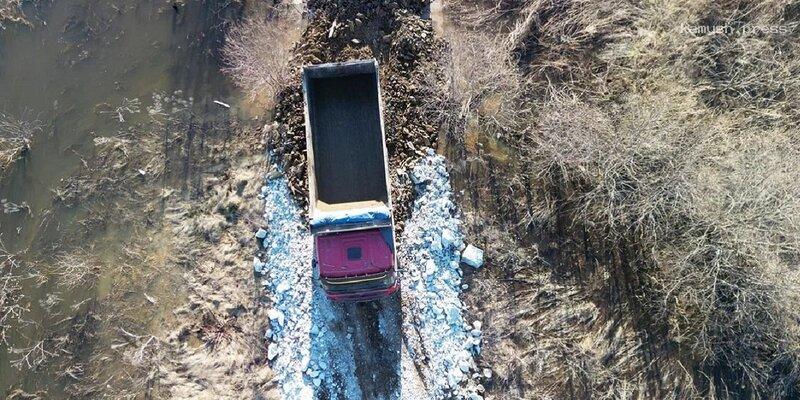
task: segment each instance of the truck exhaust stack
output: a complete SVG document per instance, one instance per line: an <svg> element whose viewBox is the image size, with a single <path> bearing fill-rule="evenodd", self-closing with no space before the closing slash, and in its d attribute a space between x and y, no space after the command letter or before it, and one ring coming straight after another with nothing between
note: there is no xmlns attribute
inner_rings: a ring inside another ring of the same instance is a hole
<svg viewBox="0 0 800 400"><path fill-rule="evenodd" d="M322 286L329 298L335 301L367 301L389 296L399 289L388 167L388 157L383 122L377 62L373 59L340 63L331 63L304 67L303 78L308 167L309 199L309 218L314 241L314 258Z"/></svg>

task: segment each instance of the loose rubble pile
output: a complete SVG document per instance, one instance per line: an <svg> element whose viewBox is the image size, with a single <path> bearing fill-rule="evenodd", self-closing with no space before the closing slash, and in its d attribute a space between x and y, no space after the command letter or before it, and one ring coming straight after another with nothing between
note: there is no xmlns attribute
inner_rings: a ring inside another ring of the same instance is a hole
<svg viewBox="0 0 800 400"><path fill-rule="evenodd" d="M418 163L411 171L411 177L416 189L416 197L410 218L399 244L399 259L403 289L404 331L417 358L428 360L419 363L433 398L449 397L479 399L483 388L476 382L482 378L483 371L479 372L473 357L480 352L481 338L481 322L467 323L462 316L463 304L458 296L462 290L461 280L460 251L465 247L461 226L452 197L450 184L443 157L433 155L433 151L429 149L429 155Z"/></svg>
<svg viewBox="0 0 800 400"><path fill-rule="evenodd" d="M478 371L474 359L480 349L481 322L466 323L462 316L463 305L459 298L462 289L458 254L463 247L463 236L455 210L443 158L431 152L410 173L418 191L408 227L397 244L403 288L402 299L392 298L386 302L401 302L402 308L389 306L380 310L378 333L385 341L396 345L383 348L360 346L354 332L362 322L342 323L349 317L342 306L330 302L315 279L312 264L312 240L299 208L291 195L287 179L279 173L272 173L260 193L265 203L265 227L255 234L264 246L253 262L254 270L271 297L272 307L269 312L270 328L264 333L269 359L286 399L320 398L343 399L371 397L365 385L375 373L359 366L361 360L379 357L369 352L402 352L392 367L399 379L388 398L461 398L480 399L482 388L478 383L483 373ZM402 335L390 322L402 318ZM377 382L388 386L391 379L379 376Z"/></svg>
<svg viewBox="0 0 800 400"><path fill-rule="evenodd" d="M310 20L306 30L297 45L294 65L303 65L359 59L374 58L379 61L384 110L384 118L390 162L395 218L400 229L408 216L412 197L410 183L397 178L417 159L424 155L421 149L432 146L436 140L437 127L432 118L426 118L423 102L432 89L422 84L435 67L434 56L443 50L443 43L434 39L432 23L419 17L428 2L424 0L385 1L381 0L318 0L308 2ZM305 134L302 93L300 86L300 67L297 68L293 84L279 94L275 117L277 123L268 133L270 147L286 173L290 191L301 205L307 201Z"/></svg>

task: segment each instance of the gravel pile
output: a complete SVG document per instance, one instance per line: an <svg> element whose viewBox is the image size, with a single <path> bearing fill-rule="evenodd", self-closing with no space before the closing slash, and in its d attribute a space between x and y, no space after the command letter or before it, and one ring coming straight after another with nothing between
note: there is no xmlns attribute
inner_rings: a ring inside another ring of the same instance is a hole
<svg viewBox="0 0 800 400"><path fill-rule="evenodd" d="M434 155L431 149L428 155L412 168L411 178L415 185L416 197L413 204L412 213L398 246L403 290L404 334L409 341L416 359L425 361L416 363L421 369L432 398L460 398L479 399L483 389L478 382L482 379L484 372L479 370L473 358L480 353L481 337L481 321L469 323L462 318L463 303L460 298L462 287L462 270L459 262L461 251L465 247L463 235L443 157Z"/></svg>
<svg viewBox="0 0 800 400"><path fill-rule="evenodd" d="M294 83L279 94L275 117L276 123L268 132L270 148L286 173L290 192L304 207L307 200L305 133L303 114L303 101L299 78L302 65L373 58L379 61L384 109L384 117L390 161L395 218L401 231L408 216L412 197L410 184L405 177L407 167L424 154L421 149L435 145L438 127L424 112L422 102L431 89L423 85L426 76L436 67L433 56L443 50L443 43L434 39L432 23L419 17L428 2L423 0L389 1L319 0L308 2L310 20L306 30L296 47L296 75Z"/></svg>

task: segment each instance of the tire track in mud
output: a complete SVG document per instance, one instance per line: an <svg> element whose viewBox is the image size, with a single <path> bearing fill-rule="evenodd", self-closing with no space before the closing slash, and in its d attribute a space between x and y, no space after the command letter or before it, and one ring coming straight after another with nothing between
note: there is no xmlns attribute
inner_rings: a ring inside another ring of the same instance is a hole
<svg viewBox="0 0 800 400"><path fill-rule="evenodd" d="M385 322L395 328L391 333L399 332L400 322L400 309L397 294L374 303L344 304L344 320L347 325L354 327L353 342L356 353L356 372L363 395L370 399L389 399L395 397L400 385L401 375L398 369L400 352L402 341L399 335L387 335L385 330L380 329L381 322Z"/></svg>

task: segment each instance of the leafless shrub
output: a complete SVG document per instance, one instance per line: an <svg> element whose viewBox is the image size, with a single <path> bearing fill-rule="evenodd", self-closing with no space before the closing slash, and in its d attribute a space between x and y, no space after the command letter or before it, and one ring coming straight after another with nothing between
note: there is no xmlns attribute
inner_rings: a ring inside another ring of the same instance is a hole
<svg viewBox="0 0 800 400"><path fill-rule="evenodd" d="M31 142L34 136L44 131L44 124L39 120L29 115L25 115L21 118L17 118L8 114L0 113L0 175L21 155L30 148Z"/></svg>
<svg viewBox="0 0 800 400"><path fill-rule="evenodd" d="M539 82L567 81L579 85L598 80L602 81L605 68L609 58L606 54L608 45L629 35L629 25L638 11L631 3L623 0L606 1L600 0L567 0L563 1L543 0L528 1L506 0L491 1L476 1L454 2L447 7L456 24L482 30L490 26L497 32L507 35L508 45L520 66L530 78L534 78Z"/></svg>
<svg viewBox="0 0 800 400"><path fill-rule="evenodd" d="M0 241L0 343L7 343L7 339L6 332L12 325L20 321L23 314L28 310L21 300L23 299L22 287L21 264L16 255L8 251L2 241Z"/></svg>
<svg viewBox="0 0 800 400"><path fill-rule="evenodd" d="M222 70L232 77L235 84L254 100L258 100L270 105L277 94L289 81L292 68L291 62L293 45L300 35L302 26L299 13L294 9L278 9L274 8L266 12L266 17L250 18L230 29L226 37L226 42L222 51L226 67Z"/></svg>
<svg viewBox="0 0 800 400"><path fill-rule="evenodd" d="M446 96L431 94L425 98L425 111L435 116L447 132L461 131L460 127L464 125L471 126L479 125L486 131L491 131L496 134L509 131L516 127L525 110L517 101L523 88L520 75L511 58L505 38L497 35L493 36L481 32L456 29L446 32L451 51L444 53L439 61L440 73L428 75L428 85L442 89Z"/></svg>
<svg viewBox="0 0 800 400"><path fill-rule="evenodd" d="M15 355L15 359L10 362L12 366L20 370L34 370L56 355L55 351L49 346L46 340L40 340L27 347L23 348L17 348L11 349L11 353Z"/></svg>
<svg viewBox="0 0 800 400"><path fill-rule="evenodd" d="M725 370L742 380L747 389L761 396L787 396L800 379L800 335L796 327L800 317L800 276L794 268L800 257L800 190L794 182L800 168L785 161L799 157L795 134L783 131L732 134L724 127L696 121L667 107L644 104L670 104L669 99L630 99L632 105L617 115L609 115L566 96L555 95L541 119L539 134L531 136L529 166L548 189L559 188L566 197L573 220L587 224L595 232L602 233L608 243L636 242L644 262L655 268L643 271L652 287L641 290L642 301L658 310L670 326L669 338L688 350L699 364L709 370Z"/></svg>
<svg viewBox="0 0 800 400"><path fill-rule="evenodd" d="M724 109L735 109L767 121L773 121L787 113L795 122L799 115L796 105L800 91L800 60L800 21L797 17L797 3L771 0L762 2L736 1L708 4L699 11L701 19L722 29L688 35L687 44L681 49L691 77L699 86L701 95L706 104Z"/></svg>
<svg viewBox="0 0 800 400"><path fill-rule="evenodd" d="M10 390L7 394L6 400L40 400L47 399L47 390L40 390L34 393L30 393L18 388L16 389Z"/></svg>
<svg viewBox="0 0 800 400"><path fill-rule="evenodd" d="M570 81L575 82L579 79L593 80L595 76L602 74L606 63L601 53L610 43L626 35L628 26L636 11L628 2L620 0L611 1L597 0L574 0L562 1L539 0L528 3L508 37L521 65L533 76L542 78L547 81Z"/></svg>
<svg viewBox="0 0 800 400"><path fill-rule="evenodd" d="M125 123L125 114L130 115L139 113L141 110L141 104L138 98L130 99L126 97L117 107L104 103L97 107L97 113L110 116L121 123Z"/></svg>
<svg viewBox="0 0 800 400"><path fill-rule="evenodd" d="M60 285L69 289L74 289L88 284L92 284L99 276L102 270L101 266L91 255L81 250L59 254L55 257L54 266L54 274L57 278Z"/></svg>

